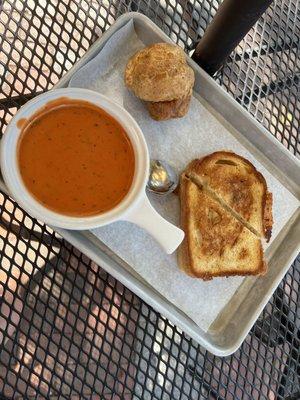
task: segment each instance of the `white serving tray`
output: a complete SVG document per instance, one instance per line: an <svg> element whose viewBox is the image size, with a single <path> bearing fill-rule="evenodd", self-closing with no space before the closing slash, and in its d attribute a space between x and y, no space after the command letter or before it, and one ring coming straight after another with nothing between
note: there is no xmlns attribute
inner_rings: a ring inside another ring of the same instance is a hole
<svg viewBox="0 0 300 400"><path fill-rule="evenodd" d="M269 270L265 278L247 277L244 282L242 291L238 290L207 331L205 332L191 320L188 316L158 293L155 289L147 284L137 273L91 233L87 231L69 231L55 228L64 238L88 256L189 335L211 352L219 356L226 356L234 352L239 347L297 255L300 248L300 209L296 213L275 240L278 244L273 253L268 255L269 261ZM189 59L189 63L194 70L196 77L195 91L205 102L210 111L229 128L243 145L298 199L300 199L300 162L247 112L234 100L209 76L193 61ZM84 56L60 81L55 87L66 87L73 74L89 61L97 55L109 38L129 21L133 20L136 32L141 40L146 44L156 41L172 42L150 19L138 13L128 13L119 18L114 25L97 40ZM0 188L5 189L4 183L0 181ZM243 296L243 302L237 300Z"/></svg>

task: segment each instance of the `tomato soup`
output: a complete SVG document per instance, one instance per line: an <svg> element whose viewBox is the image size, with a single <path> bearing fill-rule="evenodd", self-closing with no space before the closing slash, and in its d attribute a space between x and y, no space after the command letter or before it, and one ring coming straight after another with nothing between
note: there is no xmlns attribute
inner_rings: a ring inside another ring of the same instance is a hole
<svg viewBox="0 0 300 400"><path fill-rule="evenodd" d="M133 147L124 129L116 120L103 110L85 101L60 99L50 106L37 114L29 121L23 121L22 133L18 145L18 157L20 173L27 189L38 201L48 208L59 213L72 216L88 216L103 213L115 207L129 192L133 179L135 167L135 160Z"/></svg>

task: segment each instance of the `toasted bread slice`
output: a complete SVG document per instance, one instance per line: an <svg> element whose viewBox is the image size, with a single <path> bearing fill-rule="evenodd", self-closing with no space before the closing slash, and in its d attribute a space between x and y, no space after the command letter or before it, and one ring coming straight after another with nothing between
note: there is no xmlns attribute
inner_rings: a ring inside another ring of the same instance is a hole
<svg viewBox="0 0 300 400"><path fill-rule="evenodd" d="M231 211L234 216L238 219L254 233L269 240L271 236L273 222L272 215L272 194L268 192L266 182L264 178L249 161L240 156L231 152L222 151L211 154L199 160L192 160L185 173L192 178L196 183L204 186L216 200L220 202L223 206Z"/></svg>
<svg viewBox="0 0 300 400"><path fill-rule="evenodd" d="M266 267L263 257L263 252L260 239L248 229L207 192L205 188L194 184L184 173L181 177L180 188L181 212L181 223L185 233L185 238L178 251L178 260L181 269L191 276L200 278L207 280L220 276L241 275L255 275L264 274Z"/></svg>

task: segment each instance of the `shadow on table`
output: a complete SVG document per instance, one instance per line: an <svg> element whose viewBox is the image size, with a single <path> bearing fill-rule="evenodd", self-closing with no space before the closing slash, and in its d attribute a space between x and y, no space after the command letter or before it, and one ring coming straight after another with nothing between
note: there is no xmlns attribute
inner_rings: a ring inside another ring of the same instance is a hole
<svg viewBox="0 0 300 400"><path fill-rule="evenodd" d="M136 322L138 315L135 305L139 300L98 266L51 231L46 232L43 226L30 219L31 225L24 221L23 212L11 208L10 212L5 208L0 216L0 240L1 262L0 291L0 377L6 377L2 382L0 378L0 392L9 397L18 396L34 397L38 394L43 396L76 395L87 398L98 392L104 400L113 394L120 396L131 395L133 388L136 368L131 362L133 355Z"/></svg>

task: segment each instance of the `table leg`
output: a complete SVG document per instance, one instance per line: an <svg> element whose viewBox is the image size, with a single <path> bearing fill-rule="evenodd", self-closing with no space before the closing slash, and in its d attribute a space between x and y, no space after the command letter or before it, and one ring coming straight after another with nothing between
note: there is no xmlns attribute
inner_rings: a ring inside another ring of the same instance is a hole
<svg viewBox="0 0 300 400"><path fill-rule="evenodd" d="M272 0L224 0L202 38L197 45L192 57L205 71L212 75L222 66L227 57L242 39L255 23L258 19L266 10L272 2Z"/></svg>

